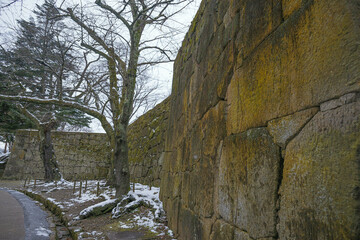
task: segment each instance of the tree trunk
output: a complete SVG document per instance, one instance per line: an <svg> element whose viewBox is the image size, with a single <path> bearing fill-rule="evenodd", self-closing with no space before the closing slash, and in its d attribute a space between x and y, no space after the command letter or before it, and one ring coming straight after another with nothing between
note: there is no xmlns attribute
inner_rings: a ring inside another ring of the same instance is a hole
<svg viewBox="0 0 360 240"><path fill-rule="evenodd" d="M114 170L115 182L116 193L116 197L119 197L128 193L130 189L130 176L128 160L128 150L126 126L121 130L123 131L118 131L115 136L114 143L114 149L112 157L113 157Z"/></svg>
<svg viewBox="0 0 360 240"><path fill-rule="evenodd" d="M42 124L40 128L39 127L40 147L39 145L40 155L41 159L42 159L45 171L45 175L44 177L46 182L57 180L59 180L61 176L55 156L53 146L51 134L51 131L53 127L53 123L49 123L45 124Z"/></svg>

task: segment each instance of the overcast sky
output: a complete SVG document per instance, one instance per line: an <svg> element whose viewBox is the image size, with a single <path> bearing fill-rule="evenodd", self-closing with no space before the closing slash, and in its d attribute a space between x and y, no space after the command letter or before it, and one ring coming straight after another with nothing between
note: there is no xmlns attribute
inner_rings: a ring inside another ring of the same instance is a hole
<svg viewBox="0 0 360 240"><path fill-rule="evenodd" d="M28 19L32 12L36 3L40 5L45 1L41 0L23 0L0 12L0 20L1 18L0 26L1 32L0 30L2 45L5 41L9 41L14 38L11 36L11 27L16 26L16 20L21 18ZM151 77L158 80L160 86L159 87L158 92L161 96L158 102L161 102L165 97L169 96L171 92L171 88L173 72L173 63L169 63L165 64L161 64L153 68L151 72ZM174 21L178 22L183 30L183 34L185 35L190 25L193 18L194 17L201 2L201 0L194 0L194 2L182 13L178 15ZM94 132L104 132L99 122L95 120L91 127ZM7 3L14 0L0 0L0 7ZM175 40L181 43L184 36L182 36ZM89 0L83 0L84 3ZM65 0L69 2L73 0L71 0ZM74 0L79 2L82 0Z"/></svg>

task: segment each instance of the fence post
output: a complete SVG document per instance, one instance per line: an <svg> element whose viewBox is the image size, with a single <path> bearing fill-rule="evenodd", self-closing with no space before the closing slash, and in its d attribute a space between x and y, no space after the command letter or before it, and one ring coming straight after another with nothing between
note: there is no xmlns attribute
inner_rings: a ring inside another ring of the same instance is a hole
<svg viewBox="0 0 360 240"><path fill-rule="evenodd" d="M76 185L76 180L74 180L73 193L74 195L75 191Z"/></svg>
<svg viewBox="0 0 360 240"><path fill-rule="evenodd" d="M81 198L82 188L82 182L80 179L80 183L79 194L79 198Z"/></svg>
<svg viewBox="0 0 360 240"><path fill-rule="evenodd" d="M135 182L133 182L133 192L135 192Z"/></svg>
<svg viewBox="0 0 360 240"><path fill-rule="evenodd" d="M25 178L24 187L25 189L26 186L27 178Z"/></svg>
<svg viewBox="0 0 360 240"><path fill-rule="evenodd" d="M96 195L98 198L100 189L99 182L99 180L97 183L97 191Z"/></svg>

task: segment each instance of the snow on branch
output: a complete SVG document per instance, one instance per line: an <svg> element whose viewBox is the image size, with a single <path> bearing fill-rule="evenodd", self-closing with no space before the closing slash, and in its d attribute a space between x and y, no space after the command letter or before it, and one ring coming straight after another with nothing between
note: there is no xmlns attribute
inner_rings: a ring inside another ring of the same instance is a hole
<svg viewBox="0 0 360 240"><path fill-rule="evenodd" d="M4 95L0 94L0 99L5 100L23 102L25 102L37 104L52 104L60 106L74 108L84 112L98 119L101 123L104 129L109 135L113 132L113 128L109 122L107 120L105 116L95 110L91 109L90 107L82 105L76 102L54 99L42 99L31 97L18 96L14 96Z"/></svg>

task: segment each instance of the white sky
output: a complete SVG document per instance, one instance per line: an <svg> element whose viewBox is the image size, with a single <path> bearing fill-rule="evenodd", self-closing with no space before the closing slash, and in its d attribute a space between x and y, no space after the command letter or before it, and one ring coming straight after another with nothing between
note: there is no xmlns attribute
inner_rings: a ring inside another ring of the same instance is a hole
<svg viewBox="0 0 360 240"><path fill-rule="evenodd" d="M2 39L6 38L11 39L11 36L9 27L16 25L16 20L21 18L28 19L30 15L36 4L40 5L45 1L41 0L23 0L0 12L0 33ZM158 104L166 97L170 95L171 91L172 78L173 74L173 63L168 63L164 64L160 64L152 69L152 78L158 80L160 85L157 91L159 93L163 96L158 99ZM184 11L176 17L175 21L179 22L184 25L183 34L185 35L190 25L193 18L194 17L201 2L201 0L194 0L194 2ZM104 132L99 122L95 119L91 125L92 131L95 132ZM0 0L0 6L1 6L13 0ZM182 42L183 36L176 41ZM136 117L140 116L138 113Z"/></svg>

